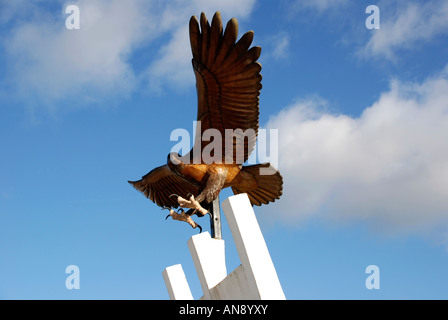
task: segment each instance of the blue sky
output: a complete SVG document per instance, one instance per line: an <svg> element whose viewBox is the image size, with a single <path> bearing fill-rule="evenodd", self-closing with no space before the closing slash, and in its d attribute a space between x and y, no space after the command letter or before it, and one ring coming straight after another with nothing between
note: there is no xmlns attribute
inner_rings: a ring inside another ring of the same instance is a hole
<svg viewBox="0 0 448 320"><path fill-rule="evenodd" d="M205 11L210 20L215 10L220 10L224 21L237 17L241 34L254 29L254 44L262 46L263 86L260 98L260 126L279 130L279 169L285 179L284 194L278 203L255 209L287 299L448 299L448 231L448 47L448 6L446 1L332 1L328 0L170 1L37 1L0 0L0 299L168 299L161 272L168 266L182 263L195 299L202 295L186 241L197 232L184 224L165 219L165 213L126 184L165 162L171 148L170 133L177 128L192 130L197 104L187 30L190 16ZM228 271L240 265L228 226L223 220ZM69 3L80 6L80 30L65 29L65 8ZM65 285L67 265L77 265L80 270L80 290L68 290ZM365 268L376 264L380 270L380 290L367 290ZM366 29L366 6L374 4L380 8L380 29ZM221 193L221 199L232 195L227 189ZM195 219L205 227L209 221Z"/></svg>

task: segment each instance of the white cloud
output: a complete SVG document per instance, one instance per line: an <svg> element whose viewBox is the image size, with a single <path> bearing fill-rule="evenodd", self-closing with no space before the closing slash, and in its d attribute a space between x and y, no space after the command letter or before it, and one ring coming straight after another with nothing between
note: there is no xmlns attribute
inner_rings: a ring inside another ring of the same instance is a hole
<svg viewBox="0 0 448 320"><path fill-rule="evenodd" d="M348 0L296 0L294 4L295 7L301 9L305 8L317 10L319 12L323 12L329 9L332 9L346 4Z"/></svg>
<svg viewBox="0 0 448 320"><path fill-rule="evenodd" d="M290 36L289 32L281 30L262 39L258 44L256 43L253 45L258 45L262 47L262 60L267 61L274 60L274 61L278 60L282 61L289 58L291 54L290 49Z"/></svg>
<svg viewBox="0 0 448 320"><path fill-rule="evenodd" d="M394 232L424 232L442 226L448 227L448 67L441 75L428 79L421 84L392 81L389 91L383 93L377 102L365 109L360 117L355 118L342 114L338 115L325 112L326 101L319 99L311 99L300 101L283 110L269 121L266 128L279 128L279 168L284 178L284 197L278 202L276 217L289 223L302 221L314 217L335 221L367 220L378 229Z"/></svg>
<svg viewBox="0 0 448 320"><path fill-rule="evenodd" d="M233 0L224 2L199 0L193 1L176 0L167 2L136 0L127 1L115 0L81 0L69 2L79 6L81 17L81 30L66 30L65 25L65 2L60 0L60 12L56 14L41 1L5 5L0 16L0 22L12 27L9 33L1 38L8 64L8 73L4 86L12 89L7 93L32 106L45 106L50 110L62 107L76 107L96 102L112 101L129 95L146 80L153 86L170 84L174 87L194 83L194 75L191 68L191 56L188 37L188 22L191 15L206 11L210 20L215 10L221 10L223 18L235 16L245 18L251 11L255 0L242 2ZM160 54L153 60L148 60L145 72L133 69L130 60L136 49L145 48L153 43L156 38L161 41L157 45ZM60 101L68 101L63 98L76 98L76 106L68 106Z"/></svg>
<svg viewBox="0 0 448 320"><path fill-rule="evenodd" d="M189 2L182 2L182 6L175 3L170 3L165 9L165 15L167 20L171 21L169 28L171 35L170 39L159 51L160 56L150 65L147 73L150 87L157 90L163 85L169 85L173 87L185 87L194 84L195 80L192 69L191 62L192 55L191 54L188 30L188 23L191 16L195 14L198 20L202 11L205 13L210 23L216 11L220 11L223 21L223 29L232 17L241 18L247 17L251 12L254 6L255 0L251 0L242 2L235 0L228 1L214 0L197 0Z"/></svg>
<svg viewBox="0 0 448 320"><path fill-rule="evenodd" d="M51 105L67 96L79 98L79 103L92 100L105 98L112 93L114 97L129 94L134 86L136 81L134 73L128 61L129 56L134 48L151 37L156 27L154 23L147 23L151 18L142 1L92 1L82 0L75 2L80 9L81 30L69 30L65 28L65 19L69 16L64 13L64 6L61 2L61 14L52 16L44 7L35 6L33 15L14 27L4 43L5 49L10 65L10 82L19 96L32 103Z"/></svg>
<svg viewBox="0 0 448 320"><path fill-rule="evenodd" d="M173 31L172 36L168 43L163 46L159 51L159 56L149 67L147 74L149 85L152 90L159 91L162 85L169 85L177 87L186 87L194 84L194 75L191 63L192 56L190 46L188 31L188 24L186 24Z"/></svg>
<svg viewBox="0 0 448 320"><path fill-rule="evenodd" d="M289 34L285 32L279 32L279 33L270 39L270 41L272 48L272 53L271 53L274 59L283 59L288 57L289 55L289 51L290 41Z"/></svg>
<svg viewBox="0 0 448 320"><path fill-rule="evenodd" d="M392 60L396 58L397 51L401 49L411 49L422 44L422 42L429 41L442 34L448 34L448 2L443 0L416 2L406 1L401 1L393 6L387 3L380 3L379 6L381 14L381 29L373 31L370 40L360 52L361 55L369 56L381 56Z"/></svg>

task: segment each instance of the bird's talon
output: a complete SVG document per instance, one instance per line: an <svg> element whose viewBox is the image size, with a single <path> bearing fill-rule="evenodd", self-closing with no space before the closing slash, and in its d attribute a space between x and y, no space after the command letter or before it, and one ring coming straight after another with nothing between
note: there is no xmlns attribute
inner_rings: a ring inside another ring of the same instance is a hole
<svg viewBox="0 0 448 320"><path fill-rule="evenodd" d="M176 213L172 208L163 207L162 210L169 210L170 214L166 216L165 220L167 220L169 216L170 217L174 220L182 221L186 222L194 228L199 227L200 231L199 233L203 232L202 231L202 227L192 220L191 215L186 213L183 209L178 209Z"/></svg>
<svg viewBox="0 0 448 320"><path fill-rule="evenodd" d="M162 207L161 211L162 209L162 211L165 210L169 210L170 212L170 214L167 215L165 219L166 220L171 216L171 210L173 209L166 207Z"/></svg>

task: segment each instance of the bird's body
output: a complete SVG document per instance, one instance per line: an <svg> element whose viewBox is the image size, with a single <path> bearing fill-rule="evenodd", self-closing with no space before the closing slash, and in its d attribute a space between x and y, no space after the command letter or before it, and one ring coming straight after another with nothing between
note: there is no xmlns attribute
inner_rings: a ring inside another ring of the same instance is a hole
<svg viewBox="0 0 448 320"><path fill-rule="evenodd" d="M221 165L189 164L191 165L186 165L184 169L181 174L186 179L190 181L196 181L204 189L210 177L215 177L220 180L223 184L222 188L226 188L231 186L236 183L235 178L239 175L241 175L241 171L240 166L221 164L223 165Z"/></svg>
<svg viewBox="0 0 448 320"><path fill-rule="evenodd" d="M188 164L180 163L177 165L171 164L169 161L168 167L178 167L172 171L185 179L198 185L201 193L197 195L193 194L199 202L205 200L209 203L215 199L220 190L229 187L233 187L246 190L256 189L258 185L254 176L248 172L244 170L242 165L236 164Z"/></svg>
<svg viewBox="0 0 448 320"><path fill-rule="evenodd" d="M236 19L230 19L224 31L219 11L213 17L211 27L202 12L200 22L193 16L190 21L190 40L193 57L192 63L195 74L198 99L197 129L195 141L200 141L205 132L211 128L223 138L218 146L212 145L215 141L203 141L198 148L196 144L188 154L182 156L173 152L168 155L167 164L154 169L137 181L129 182L151 200L161 207L177 208L179 206L193 209L188 213L177 214L170 211L174 219L186 221L194 227L198 226L190 218L191 213L197 213L201 216L208 212L203 207L215 200L223 188L231 187L234 194L247 193L252 205L266 204L281 198L283 179L279 172L273 168L268 175L266 169L271 168L269 163L247 166L243 166L254 149L258 132L259 104L259 96L261 88L261 66L257 61L261 51L260 47L250 47L253 37L253 31L246 32L237 42L238 26ZM209 154L211 145L215 148L213 153L221 156L211 162L205 159ZM201 152L199 160L193 156L197 149ZM227 136L229 130L233 135Z"/></svg>

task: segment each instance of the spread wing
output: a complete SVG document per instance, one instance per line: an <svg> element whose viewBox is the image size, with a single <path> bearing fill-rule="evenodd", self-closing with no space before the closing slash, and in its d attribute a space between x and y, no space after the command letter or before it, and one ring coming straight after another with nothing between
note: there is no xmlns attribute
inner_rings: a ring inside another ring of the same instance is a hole
<svg viewBox="0 0 448 320"><path fill-rule="evenodd" d="M243 164L247 160L255 145L258 131L259 105L259 96L261 88L261 64L257 62L262 48L255 46L249 49L253 39L253 31L246 32L237 42L238 30L238 23L234 18L229 21L224 32L220 13L216 12L210 26L204 13L201 14L200 25L194 15L190 21L190 39L193 56L192 62L195 74L198 99L197 130L196 144L204 132L208 129L215 129L219 131L223 140L221 151L223 162ZM226 129L233 129L234 137L225 139ZM201 145L201 151L211 142L203 141ZM232 154L225 152L225 144L229 144L227 150L231 150Z"/></svg>
<svg viewBox="0 0 448 320"><path fill-rule="evenodd" d="M154 169L144 176L138 181L127 181L131 184L139 191L143 193L148 198L159 206L162 207L171 207L178 208L178 203L175 197L170 198L170 194L176 194L186 199L189 193L193 194L195 197L199 195L200 191L199 186L193 184L172 172L167 165L163 165Z"/></svg>

